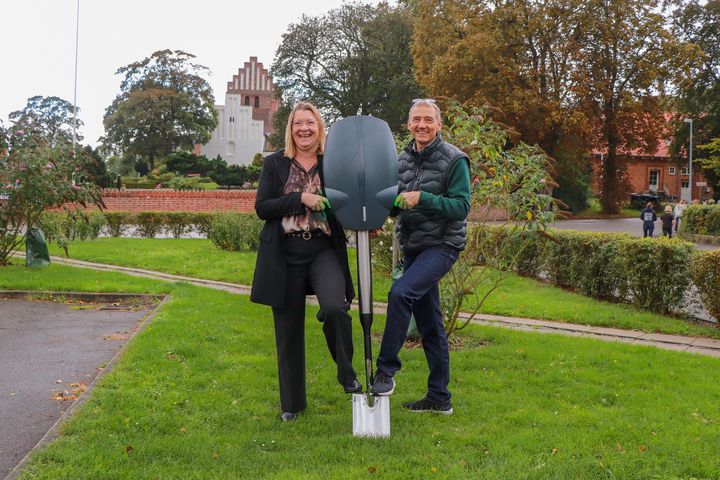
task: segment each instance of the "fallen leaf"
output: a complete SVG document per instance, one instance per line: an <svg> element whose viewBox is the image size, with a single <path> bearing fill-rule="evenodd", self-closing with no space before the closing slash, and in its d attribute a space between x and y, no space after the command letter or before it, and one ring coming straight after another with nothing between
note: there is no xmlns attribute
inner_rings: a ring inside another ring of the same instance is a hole
<svg viewBox="0 0 720 480"><path fill-rule="evenodd" d="M219 454L217 452L213 452L212 457L213 459L217 459L219 458Z"/></svg>
<svg viewBox="0 0 720 480"><path fill-rule="evenodd" d="M184 427L183 426L180 430L181 433L187 433L187 429Z"/></svg>
<svg viewBox="0 0 720 480"><path fill-rule="evenodd" d="M126 446L126 453L129 454L133 452L134 450L135 449L131 446L130 445Z"/></svg>
<svg viewBox="0 0 720 480"><path fill-rule="evenodd" d="M436 473L438 472L438 468L433 466L432 468L431 466L431 469L432 473Z"/></svg>
<svg viewBox="0 0 720 480"><path fill-rule="evenodd" d="M615 446L615 449L618 451L623 451L623 447L622 446L618 441Z"/></svg>
<svg viewBox="0 0 720 480"><path fill-rule="evenodd" d="M553 448L551 451L552 456L553 455L556 455L558 453L558 449L557 448Z"/></svg>
<svg viewBox="0 0 720 480"><path fill-rule="evenodd" d="M647 446L644 445L640 445L639 449L641 452L645 452L647 450Z"/></svg>
<svg viewBox="0 0 720 480"><path fill-rule="evenodd" d="M652 435L655 436L657 435L656 432L651 432Z"/></svg>
<svg viewBox="0 0 720 480"><path fill-rule="evenodd" d="M372 466L368 468L368 472L371 474L375 474L377 470L376 471L376 467Z"/></svg>

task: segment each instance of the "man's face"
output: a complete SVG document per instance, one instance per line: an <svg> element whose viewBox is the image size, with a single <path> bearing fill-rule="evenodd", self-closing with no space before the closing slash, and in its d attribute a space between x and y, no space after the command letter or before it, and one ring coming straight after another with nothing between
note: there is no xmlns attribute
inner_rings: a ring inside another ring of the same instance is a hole
<svg viewBox="0 0 720 480"><path fill-rule="evenodd" d="M413 135L416 145L416 150L421 151L434 140L438 132L441 130L442 124L436 116L436 110L428 105L418 105L411 108L408 124L408 128Z"/></svg>

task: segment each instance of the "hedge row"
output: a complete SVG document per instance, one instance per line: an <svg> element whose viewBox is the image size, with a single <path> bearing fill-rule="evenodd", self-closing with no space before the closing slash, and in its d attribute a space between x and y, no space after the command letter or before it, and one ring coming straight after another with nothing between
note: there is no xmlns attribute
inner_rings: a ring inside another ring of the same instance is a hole
<svg viewBox="0 0 720 480"><path fill-rule="evenodd" d="M686 289L694 282L705 305L713 316L720 320L717 301L720 284L720 263L717 251L712 255L697 252L691 243L675 239L660 238L642 239L623 234L566 231L553 231L550 235L531 242L515 229L482 226L473 231L469 247L480 263L500 267L510 268L522 275L545 278L557 286L578 291L594 298L618 301L628 301L644 309L664 313L681 306ZM494 252L497 257L493 258L487 252Z"/></svg>
<svg viewBox="0 0 720 480"><path fill-rule="evenodd" d="M680 232L685 233L705 235L720 236L720 205L690 205L684 212L680 226Z"/></svg>

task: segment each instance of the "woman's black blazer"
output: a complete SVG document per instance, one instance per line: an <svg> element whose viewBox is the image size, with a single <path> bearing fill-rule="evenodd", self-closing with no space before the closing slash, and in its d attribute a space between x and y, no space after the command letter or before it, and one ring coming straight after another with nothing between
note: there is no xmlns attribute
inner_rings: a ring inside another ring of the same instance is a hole
<svg viewBox="0 0 720 480"><path fill-rule="evenodd" d="M287 215L302 213L301 193L283 194L285 184L288 178L291 160L284 156L284 149L265 158L257 192L255 207L258 217L266 221L261 231L250 301L279 308L284 307L286 268L285 237L282 227L282 218ZM343 228L331 211L327 211L329 224L331 229L333 245L345 274L346 282L346 300L348 304L354 297L354 289L348 263L346 240ZM318 165L321 181L324 189L324 182L322 172L322 156L318 156Z"/></svg>

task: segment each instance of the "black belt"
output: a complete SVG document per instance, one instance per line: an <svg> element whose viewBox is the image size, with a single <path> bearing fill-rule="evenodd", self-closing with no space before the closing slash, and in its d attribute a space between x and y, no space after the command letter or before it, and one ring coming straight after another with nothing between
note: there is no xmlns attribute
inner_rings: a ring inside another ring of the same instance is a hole
<svg viewBox="0 0 720 480"><path fill-rule="evenodd" d="M310 240L316 238L328 238L322 230L314 230L312 231L300 231L288 233L285 234L286 237L297 238L301 238L304 240Z"/></svg>

